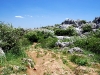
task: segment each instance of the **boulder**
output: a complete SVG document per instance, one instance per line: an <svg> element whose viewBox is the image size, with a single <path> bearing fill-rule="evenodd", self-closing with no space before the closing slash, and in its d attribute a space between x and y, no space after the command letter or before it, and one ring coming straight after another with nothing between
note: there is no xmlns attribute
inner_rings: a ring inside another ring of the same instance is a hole
<svg viewBox="0 0 100 75"><path fill-rule="evenodd" d="M55 46L61 47L62 48L67 47L73 44L72 42L61 42L59 41L55 43Z"/></svg>
<svg viewBox="0 0 100 75"><path fill-rule="evenodd" d="M95 31L96 33L97 29L92 29L94 33Z"/></svg>
<svg viewBox="0 0 100 75"><path fill-rule="evenodd" d="M80 26L82 25L82 23L80 19L79 18L76 22L77 25Z"/></svg>
<svg viewBox="0 0 100 75"><path fill-rule="evenodd" d="M72 53L71 54L75 52L78 53L83 53L83 50L78 47L75 47L70 49L69 48L68 53Z"/></svg>
<svg viewBox="0 0 100 75"><path fill-rule="evenodd" d="M82 34L86 36L90 35L90 32L86 32L84 33Z"/></svg>
<svg viewBox="0 0 100 75"><path fill-rule="evenodd" d="M5 57L5 54L3 50L2 49L1 47L0 50L0 57Z"/></svg>
<svg viewBox="0 0 100 75"><path fill-rule="evenodd" d="M83 53L83 50L82 49L78 47L74 47L73 50L76 52Z"/></svg>
<svg viewBox="0 0 100 75"><path fill-rule="evenodd" d="M74 50L73 52L73 49L69 49L68 52L69 53L73 54Z"/></svg>
<svg viewBox="0 0 100 75"><path fill-rule="evenodd" d="M64 25L60 25L59 28L62 29L66 30L69 26L72 26L68 24L62 24Z"/></svg>
<svg viewBox="0 0 100 75"><path fill-rule="evenodd" d="M75 28L76 31L78 35L81 35L82 33L82 29L80 28Z"/></svg>
<svg viewBox="0 0 100 75"><path fill-rule="evenodd" d="M94 54L88 54L89 57L94 57Z"/></svg>
<svg viewBox="0 0 100 75"><path fill-rule="evenodd" d="M70 39L72 37L67 36L63 36L63 39Z"/></svg>
<svg viewBox="0 0 100 75"><path fill-rule="evenodd" d="M64 36L54 36L59 40L63 40L64 38Z"/></svg>

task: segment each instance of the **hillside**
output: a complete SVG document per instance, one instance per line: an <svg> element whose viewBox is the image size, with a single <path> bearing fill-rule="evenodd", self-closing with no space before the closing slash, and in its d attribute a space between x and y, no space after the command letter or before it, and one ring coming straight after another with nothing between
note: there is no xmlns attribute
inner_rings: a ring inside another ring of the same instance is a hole
<svg viewBox="0 0 100 75"><path fill-rule="evenodd" d="M87 66L80 66L76 64L71 62L69 59L69 55L67 53L66 55L61 52L57 51L55 52L50 50L46 50L41 48L34 48L34 45L32 45L32 46L27 52L28 56L32 58L35 62L36 63L35 66L34 66L36 70L32 69L34 68L28 69L27 70L27 74L30 75L99 75L98 72L100 68L100 64L91 65L91 67Z"/></svg>
<svg viewBox="0 0 100 75"><path fill-rule="evenodd" d="M88 22L85 20L78 20L76 21L71 19L67 19L63 22L60 24L56 24L53 26L49 26L38 28L30 29L18 28L14 28L12 25L3 23L4 22L0 22L0 75L100 75L100 17L95 17L94 21Z"/></svg>

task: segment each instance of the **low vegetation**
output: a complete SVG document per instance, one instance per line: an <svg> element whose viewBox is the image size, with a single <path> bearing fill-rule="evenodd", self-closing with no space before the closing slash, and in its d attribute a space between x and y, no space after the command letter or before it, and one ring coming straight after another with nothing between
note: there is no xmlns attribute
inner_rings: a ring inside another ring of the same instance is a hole
<svg viewBox="0 0 100 75"><path fill-rule="evenodd" d="M100 29L99 29L94 32L93 31L91 26L90 25L86 25L82 27L83 31L82 33L89 32L90 34L89 36L81 37L77 35L75 28L71 26L67 28L66 29L66 30L61 29L57 28L56 27L59 26L59 24L55 25L55 27L55 28L52 27L43 27L39 29L27 30L26 30L22 28L15 28L10 24L6 24L2 22L0 24L0 46L3 50L6 56L0 57L0 68L4 68L1 70L0 69L0 74L5 75L9 75L14 73L15 74L20 74L18 73L25 74L28 67L29 66L25 66L29 63L26 63L22 64L22 60L20 60L24 58L28 58L30 57L26 54L26 50L30 48L31 45L36 43L35 47L34 45L34 50L38 51L37 52L37 59L45 56L51 51L51 54L52 58L56 58L56 60L57 60L61 59L63 64L70 67L71 68L75 69L76 68L70 65L69 66L70 62L78 66L91 66L93 61L95 63L100 63L99 52L100 54ZM56 37L54 36L68 36L71 38L65 38L60 40L61 43L65 44L65 42L69 43L70 45L72 42L72 45L70 46L65 47L65 46L62 47L54 45L58 42L59 42L59 39ZM77 53L77 51L74 53L69 53L68 50L74 47L80 47L82 49L83 53ZM38 50L39 48L46 49L45 51L44 49L44 55L40 55L43 53L39 50ZM50 73L49 72L45 72L44 75L50 75ZM86 21L84 20L82 20L82 23L86 24ZM19 68L16 70L14 70L14 66L15 67ZM90 58L89 56L90 53ZM98 72L100 72L99 70Z"/></svg>
<svg viewBox="0 0 100 75"><path fill-rule="evenodd" d="M55 30L55 35L62 36L72 36L77 35L76 31L75 31L74 27L70 26L65 30L61 29L59 29Z"/></svg>

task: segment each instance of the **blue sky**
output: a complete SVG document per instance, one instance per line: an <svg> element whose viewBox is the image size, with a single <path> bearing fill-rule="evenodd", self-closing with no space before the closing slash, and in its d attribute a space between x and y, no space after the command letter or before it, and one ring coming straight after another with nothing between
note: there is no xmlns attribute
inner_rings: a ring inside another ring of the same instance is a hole
<svg viewBox="0 0 100 75"><path fill-rule="evenodd" d="M16 27L31 28L44 26L58 24L65 20L67 18L76 19L74 20L79 19L84 19L89 21L94 19L94 17L99 16L100 16L100 0L0 0L0 21L4 21L6 23L12 23L13 26Z"/></svg>

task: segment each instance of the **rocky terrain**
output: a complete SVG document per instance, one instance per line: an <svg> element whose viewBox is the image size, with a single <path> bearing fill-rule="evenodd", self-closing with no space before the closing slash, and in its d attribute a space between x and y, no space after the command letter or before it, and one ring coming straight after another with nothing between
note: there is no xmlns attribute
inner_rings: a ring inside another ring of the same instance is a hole
<svg viewBox="0 0 100 75"><path fill-rule="evenodd" d="M57 24L53 26L48 26L39 28L29 29L25 29L21 28L19 29L11 27L2 23L0 25L1 26L0 31L0 75L100 75L100 51L100 17L94 17L96 18L92 21L88 22L85 20L77 20L67 19L60 24Z"/></svg>

